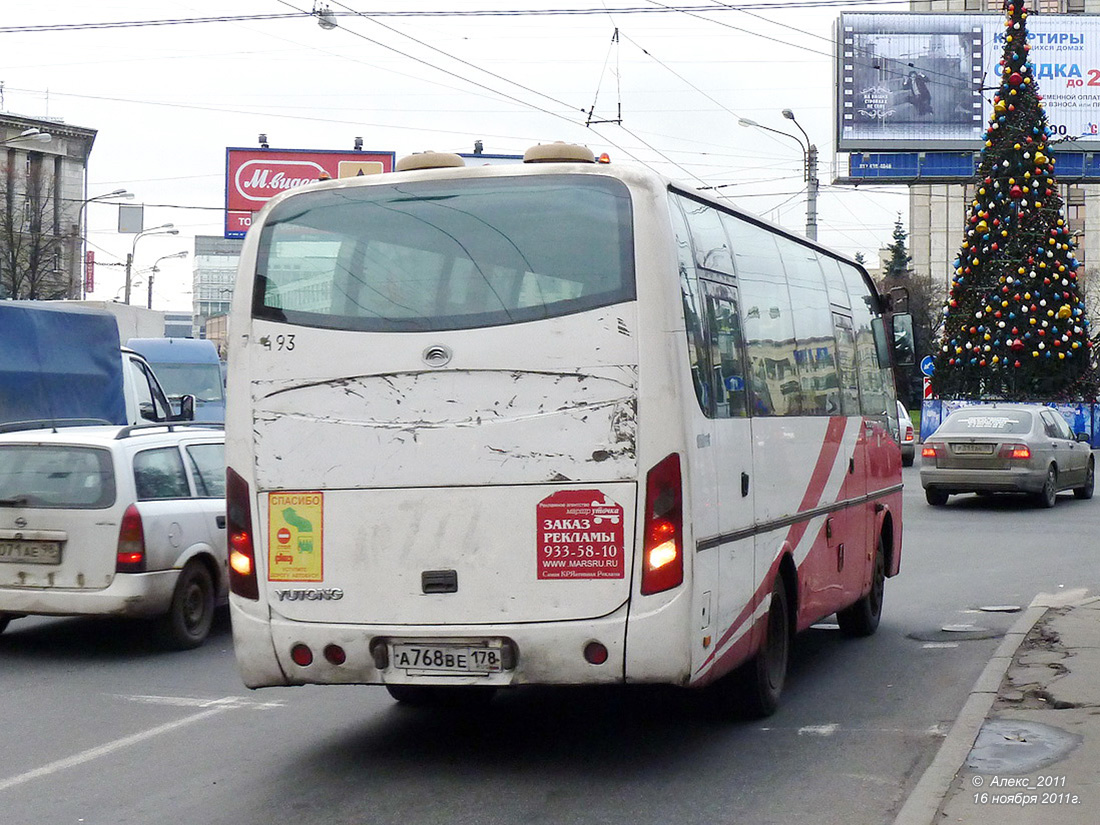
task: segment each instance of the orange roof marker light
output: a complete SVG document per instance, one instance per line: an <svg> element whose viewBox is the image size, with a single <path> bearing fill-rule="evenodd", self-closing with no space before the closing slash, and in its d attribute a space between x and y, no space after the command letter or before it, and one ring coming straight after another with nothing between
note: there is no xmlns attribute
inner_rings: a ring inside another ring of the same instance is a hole
<svg viewBox="0 0 1100 825"><path fill-rule="evenodd" d="M608 153L604 152L605 153L601 153L597 159L597 162L601 164L610 164L611 160Z"/></svg>

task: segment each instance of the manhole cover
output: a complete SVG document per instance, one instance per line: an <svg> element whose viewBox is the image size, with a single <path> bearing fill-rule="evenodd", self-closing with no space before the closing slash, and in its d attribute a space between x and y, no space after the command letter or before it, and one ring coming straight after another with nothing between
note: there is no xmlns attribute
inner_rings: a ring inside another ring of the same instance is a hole
<svg viewBox="0 0 1100 825"><path fill-rule="evenodd" d="M980 773L999 773L1024 774L1046 767L1061 759L1082 741L1082 737L1053 726L1023 720L995 719L984 723L966 762L966 767Z"/></svg>
<svg viewBox="0 0 1100 825"><path fill-rule="evenodd" d="M907 634L907 638L924 642L942 642L949 641L953 642L999 638L1003 636L1004 632L967 624L951 624L941 628L923 631L917 631Z"/></svg>

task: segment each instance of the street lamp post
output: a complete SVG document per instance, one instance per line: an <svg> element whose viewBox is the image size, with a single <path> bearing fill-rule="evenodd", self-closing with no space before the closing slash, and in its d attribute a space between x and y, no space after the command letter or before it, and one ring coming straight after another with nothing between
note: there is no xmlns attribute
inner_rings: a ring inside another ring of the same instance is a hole
<svg viewBox="0 0 1100 825"><path fill-rule="evenodd" d="M783 109L781 113L786 118L792 121L802 134L805 141L805 152L804 157L805 163L804 172L808 190L806 232L807 236L813 240L817 240L817 199L819 184L817 170L818 151L803 128L796 119L792 109Z"/></svg>
<svg viewBox="0 0 1100 825"><path fill-rule="evenodd" d="M79 206L75 222L71 227L72 244L70 252L72 273L69 293L83 299L86 280L80 273L80 268L86 257L84 240L86 232L83 221L85 207L90 203L114 199L134 199L134 194L124 189L118 189L111 192L84 199ZM79 290L73 289L73 284L80 284Z"/></svg>
<svg viewBox="0 0 1100 825"><path fill-rule="evenodd" d="M20 141L47 143L52 141L52 135L44 132L34 126L25 130L18 135L7 139L0 140L0 145L4 145Z"/></svg>
<svg viewBox="0 0 1100 825"><path fill-rule="evenodd" d="M817 201L819 186L817 171L818 157L818 150L799 123L790 109L785 109L781 111L785 118L792 120L803 136L805 140L793 134L762 125L750 119L742 118L738 121L741 126L757 128L783 136L796 142L802 150L804 166L804 180L807 185L806 236L812 240L817 240L818 232L817 209Z"/></svg>
<svg viewBox="0 0 1100 825"><path fill-rule="evenodd" d="M145 230L136 234L133 242L131 252L127 254L125 274L124 303L130 304L131 300L132 280L132 265L137 243L140 238L152 234L179 234L172 223L168 223L163 225Z"/></svg>
<svg viewBox="0 0 1100 825"><path fill-rule="evenodd" d="M189 253L186 249L182 251L159 257L154 263L150 271L148 281L147 308L152 309L152 302L154 278L156 274L159 270L158 265L162 260L187 257Z"/></svg>

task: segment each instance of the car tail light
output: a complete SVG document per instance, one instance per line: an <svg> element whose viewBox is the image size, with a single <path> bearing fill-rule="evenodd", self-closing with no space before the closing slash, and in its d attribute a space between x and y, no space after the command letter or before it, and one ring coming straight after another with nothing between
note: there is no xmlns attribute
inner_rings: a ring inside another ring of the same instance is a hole
<svg viewBox="0 0 1100 825"><path fill-rule="evenodd" d="M231 468L227 468L226 494L230 589L235 595L254 600L259 599L251 516L250 493L247 482Z"/></svg>
<svg viewBox="0 0 1100 825"><path fill-rule="evenodd" d="M999 457L1014 460L1026 460L1031 458L1031 453L1030 449L1026 444L1018 443L1003 444L999 452Z"/></svg>
<svg viewBox="0 0 1100 825"><path fill-rule="evenodd" d="M906 426L904 434L904 439L906 442L914 440L914 429L911 424Z"/></svg>
<svg viewBox="0 0 1100 825"><path fill-rule="evenodd" d="M682 584L684 575L682 524L682 489L679 455L674 453L668 456L649 471L646 482L646 494L641 594L648 595L668 590Z"/></svg>
<svg viewBox="0 0 1100 825"><path fill-rule="evenodd" d="M931 458L936 458L938 454L939 446L937 443L925 443L922 447L921 453L922 457Z"/></svg>
<svg viewBox="0 0 1100 825"><path fill-rule="evenodd" d="M116 573L133 573L146 572L146 558L143 527L141 516L136 506L131 503L124 513L119 532L116 562Z"/></svg>

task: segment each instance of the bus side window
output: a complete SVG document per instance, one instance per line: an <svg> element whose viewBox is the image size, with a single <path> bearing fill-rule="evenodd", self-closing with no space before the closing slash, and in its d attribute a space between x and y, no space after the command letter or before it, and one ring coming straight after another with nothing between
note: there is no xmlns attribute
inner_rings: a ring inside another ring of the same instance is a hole
<svg viewBox="0 0 1100 825"><path fill-rule="evenodd" d="M734 252L744 324L744 338L753 415L802 415L802 392L796 351L797 345L790 295L784 275L785 271L773 233L739 218L723 213L722 220L730 236Z"/></svg>
<svg viewBox="0 0 1100 825"><path fill-rule="evenodd" d="M688 232L680 206L681 199L674 196L670 198L670 211L677 250L678 267L686 334L689 363L696 397L701 409L707 417L714 417L714 394L711 387L711 371L707 361L706 341L703 326L702 307L699 295L699 285L695 275L694 259Z"/></svg>
<svg viewBox="0 0 1100 825"><path fill-rule="evenodd" d="M840 389L840 413L846 416L861 415L856 362L855 336L850 318L840 315L834 315L834 326L837 345L837 367Z"/></svg>
<svg viewBox="0 0 1100 825"><path fill-rule="evenodd" d="M801 413L807 415L837 415L841 412L835 348L836 344L828 294L819 255L812 249L788 238L778 237L777 241L787 278L791 301L794 330L797 342L796 356L801 390Z"/></svg>
<svg viewBox="0 0 1100 825"><path fill-rule="evenodd" d="M707 333L714 380L712 385L716 394L715 417L722 418L743 417L747 415L746 381L744 375L744 348L739 311L734 290L729 286L704 282L707 311Z"/></svg>
<svg viewBox="0 0 1100 825"><path fill-rule="evenodd" d="M856 347L856 366L858 373L862 414L888 418L895 414L891 410L895 408L892 387L879 363L878 351L873 330L873 320L878 317L872 305L872 298L859 270L848 264L841 263L841 268L851 296L852 316Z"/></svg>

